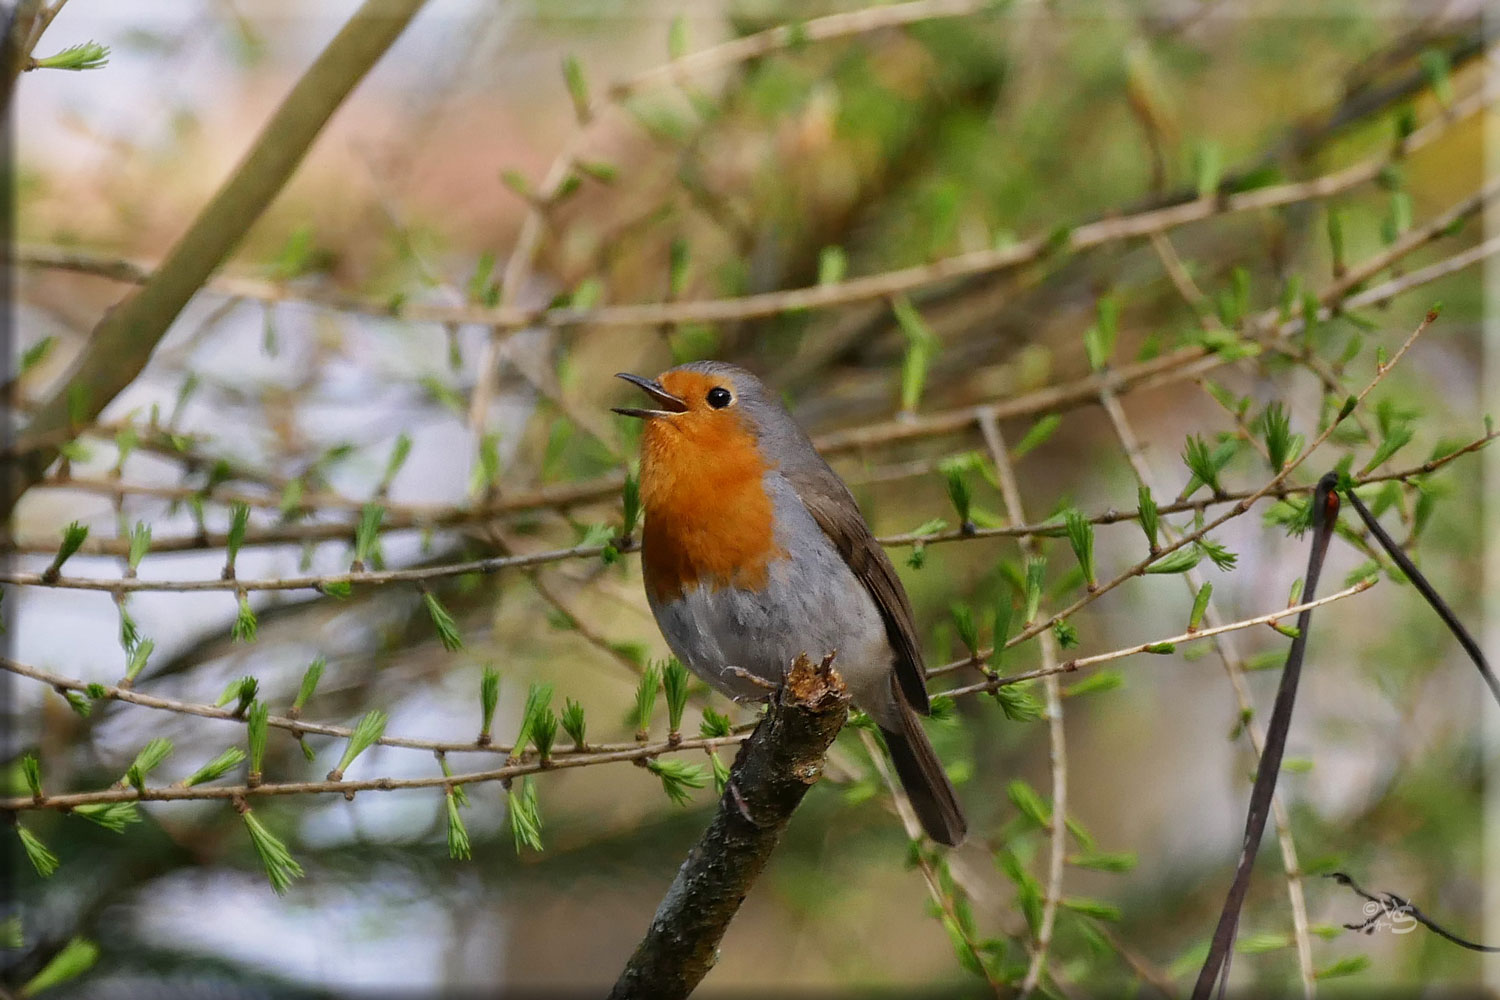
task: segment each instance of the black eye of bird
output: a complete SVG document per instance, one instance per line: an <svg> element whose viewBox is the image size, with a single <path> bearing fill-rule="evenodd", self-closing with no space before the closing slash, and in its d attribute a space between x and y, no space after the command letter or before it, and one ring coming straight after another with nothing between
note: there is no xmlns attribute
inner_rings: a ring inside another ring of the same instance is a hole
<svg viewBox="0 0 1500 1000"><path fill-rule="evenodd" d="M732 395L729 390L721 386L716 386L708 391L706 395L706 400L710 406L716 409L723 408L732 402Z"/></svg>

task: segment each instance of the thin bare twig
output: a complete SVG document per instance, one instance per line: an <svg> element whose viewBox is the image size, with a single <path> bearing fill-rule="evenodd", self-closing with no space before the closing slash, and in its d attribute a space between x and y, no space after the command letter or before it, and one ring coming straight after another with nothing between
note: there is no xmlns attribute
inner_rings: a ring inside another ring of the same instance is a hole
<svg viewBox="0 0 1500 1000"><path fill-rule="evenodd" d="M1041 633L1039 641L1042 669L1051 671L1043 679L1049 738L1049 759L1052 781L1052 808L1048 868L1043 897L1041 921L1031 948L1031 955L1020 991L1022 999L1035 990L1046 967L1058 907L1061 897L1066 849L1068 793L1066 743L1060 685L1056 675L1058 652L1055 638L1050 631ZM980 427L994 466L1008 518L1016 523L1026 520L1018 482L996 418L992 412L981 417ZM1040 554L1034 535L1025 533L1018 538L1019 547L1028 559L1038 558Z"/></svg>
<svg viewBox="0 0 1500 1000"><path fill-rule="evenodd" d="M1049 629L1128 580L1144 573L1151 564L1188 544L1196 542L1227 522L1245 513L1257 501L1280 490L1290 475L1306 461L1336 430L1342 422L1384 379L1405 355L1415 341L1436 319L1436 312L1430 312L1389 360L1321 433L1281 470L1262 486L1234 504L1229 510L1199 528L1161 546L1157 551L1086 594L1067 607L1044 620L1024 628L1007 643L1007 647L1019 644Z"/></svg>
<svg viewBox="0 0 1500 1000"><path fill-rule="evenodd" d="M669 741L592 744L584 750L557 750L544 762L537 759L534 751L525 751L516 765L456 775L413 779L371 779L363 784L344 782L305 782L258 785L254 794L339 793L351 790L435 787L451 782L460 783L500 780L561 768L646 759L668 753L709 750L736 744L747 737L754 724L739 726L730 736ZM1304 610L1352 597L1371 586L1367 582L1314 601L1199 632L1131 646L1079 660L1070 660L1045 669L999 677L942 692L951 697L970 696L1051 674L1059 674L1146 652L1149 646L1190 641L1234 630L1257 627ZM227 721L243 726L247 720L230 709L146 694L130 688L93 684L0 656L0 669L44 684L58 691L72 691L161 711ZM0 809L66 808L89 803L143 800L162 801L200 798L228 798L247 792L243 786L184 788L148 788L144 795L131 788L45 796L40 802L26 796L0 800ZM421 739L382 735L376 745L443 753L485 753L508 757L514 752L510 745ZM349 727L272 715L267 724L297 736L320 735L348 739L354 731ZM966 659L935 668L933 674L951 672L973 661Z"/></svg>
<svg viewBox="0 0 1500 1000"><path fill-rule="evenodd" d="M125 686L93 684L0 656L0 670L39 681L58 691L74 691L108 700L159 710L244 724L245 717L228 708L147 694ZM534 757L533 750L518 754L513 746L501 743L480 744L476 741L433 740L382 735L373 744L439 753L481 753L519 756L523 760ZM320 735L348 739L355 730L344 726L273 715L268 717L269 727L286 730L299 738L308 735ZM639 741L614 744L590 744L585 750L559 750L553 754L554 759L607 753L643 747ZM666 749L707 749L722 743L722 738L643 745L657 754ZM750 730L751 726L743 726L729 742L735 742Z"/></svg>
<svg viewBox="0 0 1500 1000"><path fill-rule="evenodd" d="M1148 643L1100 654L1068 660L1056 670L1060 673L1096 665L1134 655L1152 652L1154 647L1173 645L1209 638L1213 638L1258 625L1272 626L1305 610L1354 596L1372 588L1378 581L1370 577L1344 589L1316 600L1295 604L1283 609L1230 623L1210 626L1184 632L1155 643Z"/></svg>
<svg viewBox="0 0 1500 1000"><path fill-rule="evenodd" d="M970 530L955 529L933 532L908 532L882 536L879 542L888 546L941 543L1045 533L1059 529L1055 521ZM352 539L355 527L352 523L322 524L247 530L244 545ZM1456 459L1481 448L1499 435L1499 431L1478 437L1457 450L1432 460L1394 472L1372 474L1355 479L1358 484L1388 481L1403 481L1435 471ZM152 553L223 549L227 543L227 535L220 531L152 539ZM1202 511L1248 497L1247 489L1160 505L1157 511L1162 515ZM95 539L91 537L78 549L81 554L119 556L129 552L129 539L125 537ZM605 549L603 545L571 547L530 554L539 560L545 554L553 561L600 556ZM935 463L926 460L905 465L873 480L850 477L851 484L930 473ZM56 541L22 541L0 547L3 552L50 555L56 551ZM1088 517L1094 525L1108 525L1139 519L1136 508L1121 510L1111 508ZM108 477L86 480L87 485L111 496ZM1313 486L1287 486L1282 492L1293 495L1313 492ZM470 563L452 566L455 573L477 572ZM390 530L418 530L416 525L391 526ZM630 544L617 547L617 551L631 552ZM13 582L0 573L0 583ZM474 520L483 520L476 510ZM184 496L193 491L183 487ZM113 589L104 585L93 589Z"/></svg>
<svg viewBox="0 0 1500 1000"><path fill-rule="evenodd" d="M60 575L50 581L42 573L0 570L0 584L124 593L133 592L312 590L322 592L344 584L376 586L423 582L471 574L493 574L507 569L533 567L573 558L599 558L609 546L622 553L636 551L639 542L618 540L610 544L582 545L510 556L498 556L456 563L403 569L257 579L144 580L130 577L92 578ZM880 537L880 543L887 546L947 543L1060 532L1062 526L1057 521L970 530L954 529L927 533L911 532ZM1500 435L1500 431L1492 431L1447 454L1401 470L1356 477L1356 484L1407 480L1439 470L1459 458L1479 450ZM1158 507L1159 514L1205 511L1225 504L1251 502L1266 495L1264 489L1225 492L1221 495L1180 501ZM1138 519L1140 511L1110 509L1087 518L1094 525L1110 525ZM1278 485L1277 495L1309 494L1314 487ZM97 554L121 555L127 548L110 546ZM55 552L55 544L35 550L38 554Z"/></svg>
<svg viewBox="0 0 1500 1000"><path fill-rule="evenodd" d="M1300 975L1304 996L1310 998L1316 994L1315 970L1313 965L1306 903L1296 849L1285 808L1279 796L1274 796L1272 805L1287 884ZM1207 629L1195 630L1214 637L1214 644L1232 686L1252 749L1258 762L1264 743L1263 728L1254 717L1252 701L1244 681L1244 666L1236 650L1222 637L1224 633L1213 627L1216 614L1211 599L1204 609L1204 619L1211 627ZM1149 488L1157 486L1144 456L1142 445L1119 402L1111 392L1101 393L1101 404L1104 408L1139 483ZM1195 568L1182 577L1191 601L1206 587L1206 580ZM1161 521L1161 531L1169 540L1176 533L1169 523ZM1358 590L1373 585L1373 580L1360 583Z"/></svg>
<svg viewBox="0 0 1500 1000"><path fill-rule="evenodd" d="M1154 642L1139 643L1131 646L1087 657L1071 659L1051 666L993 678L942 691L945 696L960 697L990 692L998 688L1048 676L1073 672L1079 669L1133 656L1157 653L1162 646L1182 644L1245 629L1272 624L1304 610L1356 596L1374 585L1372 581L1363 581L1326 597L1276 610L1238 621L1180 634ZM950 672L964 666L972 666L972 659L966 659L942 666L941 671Z"/></svg>
<svg viewBox="0 0 1500 1000"><path fill-rule="evenodd" d="M978 942L973 940L948 893L943 891L941 881L931 862L920 846L915 846L914 855L929 895L964 943L975 967L979 969L991 991L1000 999L1009 995L1006 985L996 978L986 963ZM923 830L906 793L891 771L883 753L870 730L861 728L859 735L873 766L890 794L896 811L908 839L913 845L920 845L924 837Z"/></svg>

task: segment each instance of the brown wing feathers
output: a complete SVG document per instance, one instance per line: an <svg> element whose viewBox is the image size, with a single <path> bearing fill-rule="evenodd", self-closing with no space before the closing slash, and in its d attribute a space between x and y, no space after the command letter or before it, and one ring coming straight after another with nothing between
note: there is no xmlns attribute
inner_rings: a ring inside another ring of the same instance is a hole
<svg viewBox="0 0 1500 1000"><path fill-rule="evenodd" d="M925 671L921 648L916 636L913 611L891 561L873 536L852 495L832 470L823 464L821 469L806 468L784 473L815 520L836 546L858 578L875 600L886 626L887 634L896 655L895 675L900 691L911 708L925 716L931 710L925 683Z"/></svg>

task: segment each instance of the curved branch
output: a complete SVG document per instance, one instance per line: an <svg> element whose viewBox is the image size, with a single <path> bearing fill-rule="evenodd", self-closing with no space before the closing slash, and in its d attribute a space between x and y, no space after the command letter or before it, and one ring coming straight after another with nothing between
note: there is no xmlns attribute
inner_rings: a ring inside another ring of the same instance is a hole
<svg viewBox="0 0 1500 1000"><path fill-rule="evenodd" d="M713 822L690 853L674 879L642 940L610 993L611 1000L634 998L669 1000L690 994L715 963L719 942L756 878L761 873L796 807L822 773L823 758L847 717L848 695L829 658L816 667L800 655L758 728L740 749Z"/></svg>
<svg viewBox="0 0 1500 1000"><path fill-rule="evenodd" d="M494 556L457 563L443 563L398 569L256 579L145 580L138 577L98 578L63 576L45 580L43 573L0 570L0 584L83 590L121 594L140 591L155 592L223 591L244 592L300 590L324 591L332 586L376 586L423 582L472 574L493 574L507 569L535 567L576 558L599 558L609 547L622 554L638 550L640 541L619 539L609 544L588 544L507 556ZM888 547L952 543L1035 534L1058 534L1061 524L1054 520L1032 524L1022 523L967 531L961 528L927 532L908 532L878 537L877 542ZM1403 482L1432 473L1459 458L1479 450L1500 436L1500 431L1490 431L1448 453L1419 464L1394 471L1373 473L1352 479L1356 487L1379 482ZM1267 495L1267 488L1233 491L1158 506L1159 515L1203 511L1230 503L1251 502ZM1093 525L1111 525L1139 519L1139 510L1110 508L1086 518ZM1276 497L1312 494L1316 485L1291 485L1276 484ZM46 555L56 551L56 544L44 547L0 546L0 552ZM86 544L80 551L89 554L124 554L129 546L91 548ZM223 536L210 536L210 542L223 546Z"/></svg>

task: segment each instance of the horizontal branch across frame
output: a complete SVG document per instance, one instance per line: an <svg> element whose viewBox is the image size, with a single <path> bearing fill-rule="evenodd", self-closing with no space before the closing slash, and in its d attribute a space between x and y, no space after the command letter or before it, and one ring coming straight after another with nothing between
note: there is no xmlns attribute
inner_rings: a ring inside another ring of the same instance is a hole
<svg viewBox="0 0 1500 1000"><path fill-rule="evenodd" d="M1390 152L1313 179L1229 194L1213 194L1181 203L1125 216L1102 218L1073 227L1062 236L1035 237L1003 248L967 252L926 264L807 287L724 299L615 305L583 309L572 307L529 308L405 303L394 309L388 300L374 300L339 292L290 288L284 283L241 277L219 277L206 283L205 289L230 297L269 303L298 302L353 314L444 324L466 324L514 329L530 326L654 327L659 325L740 321L793 311L826 309L904 293L947 280L1014 269L1059 252L1073 253L1128 239L1141 238L1211 218L1332 197L1377 178L1385 167L1429 144L1453 125L1486 107L1485 95L1479 91L1457 100L1438 117L1392 145ZM151 274L151 266L118 259L100 259L64 248L23 246L14 252L15 262L25 266L69 270L119 281L139 282Z"/></svg>
<svg viewBox="0 0 1500 1000"><path fill-rule="evenodd" d="M531 750L504 766L463 773L412 778L374 778L220 786L117 788L95 791L0 799L0 810L67 809L91 803L225 799L254 796L338 793L441 787L511 779L537 773L607 763L645 760L668 753L710 750L735 745L748 737L754 723L741 726L729 736L597 745L583 751L556 751L544 762ZM1327 596L1210 629L1200 629L1153 642L1135 644L1108 652L1061 662L1052 668L990 678L978 683L934 693L951 697L965 697L1050 675L1066 673L1150 651L1147 647L1190 642L1229 632L1274 623L1308 609L1344 600L1369 590L1375 582L1366 580ZM154 709L244 723L244 719L228 709L149 696L130 689L104 685L104 697ZM514 748L383 736L375 744L436 752L487 752L511 756ZM65 690L86 692L91 685L0 656L0 669ZM270 727L306 734L347 737L354 732L350 728L273 716L267 720ZM932 676L976 665L979 661L968 658L930 670Z"/></svg>
<svg viewBox="0 0 1500 1000"><path fill-rule="evenodd" d="M1194 377L1231 363L1203 346L1189 346L1146 361L1135 362L1014 397L818 435L814 442L822 454L833 455L899 442L969 431L987 413L1003 420L1054 413L1096 403L1103 388L1115 392L1153 388ZM620 491L625 477L618 473L587 481L548 486L502 496L484 504L459 506L382 503L386 508L381 530L451 528L504 515L546 508L560 511L610 498ZM1320 322L1331 319L1337 312L1381 304L1415 288L1481 262L1500 251L1499 234L1478 245L1349 296L1348 282L1339 280L1318 292ZM1385 251L1355 265L1357 273L1373 275L1443 233L1453 221L1475 211L1500 189L1498 180L1428 222ZM113 477L69 477L44 480L37 488L73 489L116 496L135 495L177 501L206 495L202 490L187 486L127 484ZM352 536L353 524L319 523L247 531L244 544L248 546L337 539ZM1263 344L1274 346L1301 331L1305 323L1301 316L1284 319L1269 309L1245 324ZM305 496L299 509L309 513L342 510L354 516L370 502L321 492ZM187 551L222 546L226 538L219 532L153 541L154 551ZM220 488L211 494L221 502L279 510L280 497ZM86 540L82 553L124 555L129 539ZM8 551L26 550L13 545Z"/></svg>
<svg viewBox="0 0 1500 1000"><path fill-rule="evenodd" d="M253 579L150 580L137 577L99 578L60 576L48 581L42 573L0 570L0 584L94 591L116 594L139 592L250 592L311 590L320 593L331 586L379 586L406 583L420 583L472 574L490 575L509 569L529 568L576 558L602 557L608 545L590 544L517 555L498 556L450 564L404 569ZM879 537L880 544L890 547L936 544L1037 534L1060 535L1064 527L1059 520L1035 524L1011 525L996 528L954 529L928 533L910 532ZM1391 481L1400 482L1436 471L1458 458L1478 450L1500 435L1500 431L1492 431L1445 455L1414 466L1354 479L1357 485ZM1159 505L1159 515L1206 511L1214 507L1266 496L1262 491L1241 490ZM1094 525L1109 525L1138 520L1140 511L1110 509L1086 518ZM1276 496L1309 494L1315 486L1285 486ZM616 552L627 553L638 550L638 540L612 542Z"/></svg>

